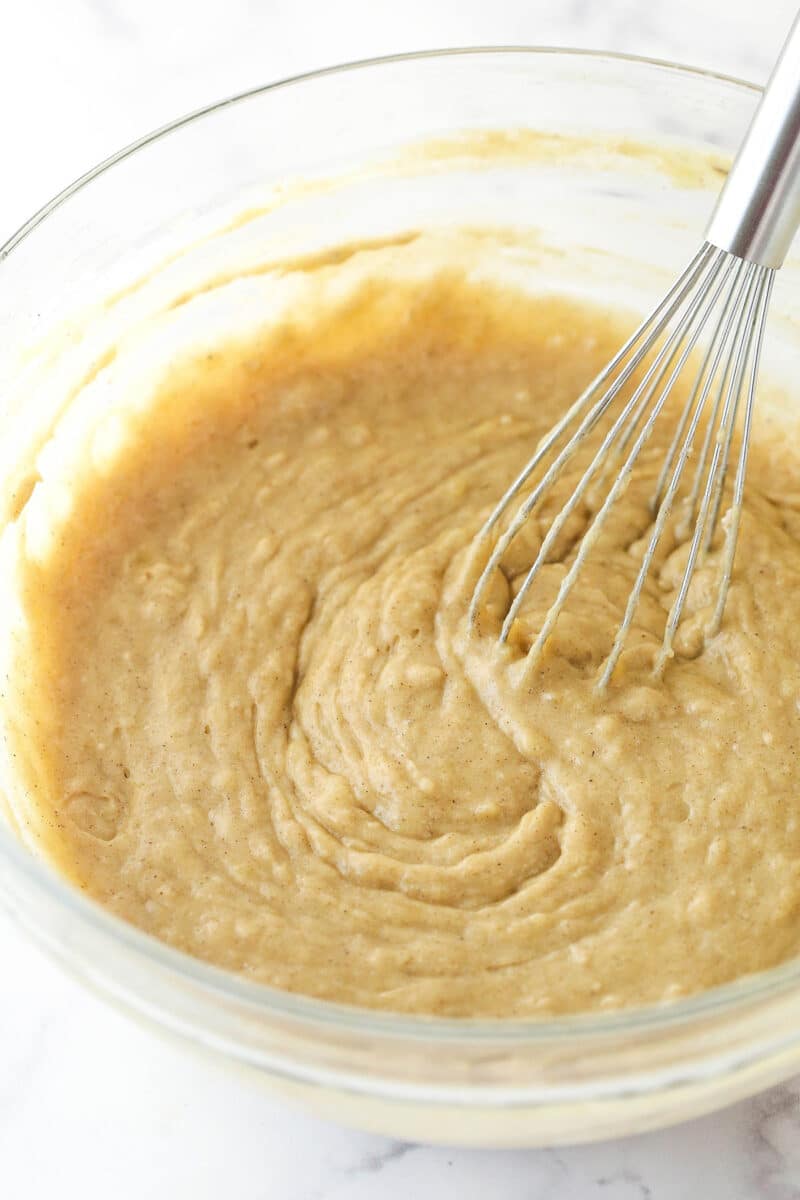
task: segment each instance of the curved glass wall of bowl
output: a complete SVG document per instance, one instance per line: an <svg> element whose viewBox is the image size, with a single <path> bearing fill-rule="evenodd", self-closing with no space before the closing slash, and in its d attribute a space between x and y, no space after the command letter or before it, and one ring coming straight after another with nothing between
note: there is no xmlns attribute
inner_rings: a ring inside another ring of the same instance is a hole
<svg viewBox="0 0 800 1200"><path fill-rule="evenodd" d="M244 269L263 272L354 238L402 236L422 227L491 224L512 230L506 253L520 280L582 296L640 313L658 298L696 246L730 155L752 115L757 93L742 84L663 65L583 54L515 50L406 58L327 73L244 96L169 128L82 182L8 243L0 261L0 512L7 523L35 483L37 454L61 405L142 324L180 303L188 284ZM0 756L0 782L8 821L0 821L0 899L51 953L98 991L162 1028L255 1069L274 1084L345 1120L402 1136L490 1144L532 1144L606 1136L675 1120L735 1098L797 1068L800 1044L793 1015L800 989L797 964L666 1008L560 1021L458 1023L376 1015L278 993L206 967L128 928L69 889L40 860L18 817L25 798L13 795L13 774ZM791 257L776 284L763 372L789 378L798 351L800 259ZM796 434L800 410L777 399L758 416Z"/></svg>

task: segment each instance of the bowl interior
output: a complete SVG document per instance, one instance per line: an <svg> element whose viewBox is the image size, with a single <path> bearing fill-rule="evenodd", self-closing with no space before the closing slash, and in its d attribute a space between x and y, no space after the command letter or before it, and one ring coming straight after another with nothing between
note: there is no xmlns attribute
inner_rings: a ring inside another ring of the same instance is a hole
<svg viewBox="0 0 800 1200"><path fill-rule="evenodd" d="M13 519L36 481L36 458L59 414L108 356L202 284L310 258L333 246L398 239L422 229L490 228L502 232L507 267L543 290L584 296L602 304L642 311L655 301L695 250L731 156L754 109L758 92L743 84L666 65L609 56L514 49L405 57L317 74L233 99L174 124L116 156L52 202L0 251L0 506L4 525ZM613 1087L634 1075L656 1088L689 1062L730 1064L788 1037L787 1014L800 977L796 964L669 1007L562 1021L456 1022L382 1016L277 993L203 966L127 927L65 887L38 858L36 832L10 763L0 754L3 826L0 830L0 895L24 925L71 969L128 1007L196 1040L266 1069L346 1074L349 1079L391 1079L393 1087L461 1089L530 1096L556 1088ZM777 285L763 371L777 381L765 416L791 429L800 421L800 403L789 387L797 346L800 258L792 255Z"/></svg>

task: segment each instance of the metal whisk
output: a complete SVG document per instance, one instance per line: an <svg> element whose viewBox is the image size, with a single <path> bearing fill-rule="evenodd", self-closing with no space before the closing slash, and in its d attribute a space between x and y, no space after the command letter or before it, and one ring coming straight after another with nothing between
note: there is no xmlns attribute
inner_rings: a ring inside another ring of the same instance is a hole
<svg viewBox="0 0 800 1200"><path fill-rule="evenodd" d="M527 655L530 666L537 664L584 563L629 480L659 416L705 329L711 335L681 412L651 499L652 529L610 653L601 667L597 687L605 690L621 654L650 568L697 440L701 443L686 504L693 526L685 570L668 615L655 670L659 675L670 657L696 567L710 546L717 526L737 429L740 435L732 494L720 558L716 601L707 631L710 636L720 628L730 584L739 529L760 355L773 282L800 222L800 15L788 37L708 225L704 243L678 279L614 357L540 443L537 450L503 496L478 535L479 543L493 542L500 520L525 486L533 485L491 552L475 588L469 611L470 628L476 626L485 590L515 537L542 503L580 447L604 417L611 422L597 452L545 534L537 554L504 618L499 642L506 643L517 615L570 517L594 483L617 459L621 463L583 536L552 604ZM637 368L644 372L629 396L612 407Z"/></svg>

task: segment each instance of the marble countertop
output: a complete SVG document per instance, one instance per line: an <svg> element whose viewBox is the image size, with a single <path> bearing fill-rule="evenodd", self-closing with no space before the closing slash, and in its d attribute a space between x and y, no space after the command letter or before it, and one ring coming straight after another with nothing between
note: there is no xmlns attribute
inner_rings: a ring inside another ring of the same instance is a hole
<svg viewBox="0 0 800 1200"><path fill-rule="evenodd" d="M135 1026L68 980L0 916L0 1194L14 1200L50 1197L133 1200L143 1196L198 1200L362 1200L450 1196L512 1200L787 1200L800 1197L800 1078L721 1113L660 1133L586 1147L516 1152L468 1151L397 1143L347 1130L306 1115ZM0 241L61 186L119 146L173 116L246 87L332 62L421 47L501 43L573 44L670 58L763 81L796 7L788 0L510 0L233 0L9 0L3 7L4 60L0 80L4 172L0 196Z"/></svg>

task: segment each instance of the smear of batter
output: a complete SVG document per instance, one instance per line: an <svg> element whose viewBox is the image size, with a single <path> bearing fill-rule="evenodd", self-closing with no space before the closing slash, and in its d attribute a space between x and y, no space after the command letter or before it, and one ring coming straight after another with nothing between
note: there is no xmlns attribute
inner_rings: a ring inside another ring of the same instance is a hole
<svg viewBox="0 0 800 1200"><path fill-rule="evenodd" d="M494 651L498 622L558 500L519 539L492 588L477 636L469 637L464 616L476 568L469 543L495 501L545 430L619 344L619 321L574 303L497 286L464 269L394 270L404 256L425 262L424 240L317 268L281 317L176 367L151 394L110 413L85 402L54 431L33 496L8 536L8 558L26 623L16 666L28 700L9 733L46 852L75 883L116 913L175 947L273 986L345 1002L416 1013L516 1016L638 1004L687 994L779 962L800 951L800 720L798 708L800 529L783 487L796 492L800 466L756 440L734 578L723 629L701 652L698 632L713 600L714 553L693 587L678 661L656 685L648 674L686 553L685 539L674 531L653 571L614 687L600 700L590 686L620 618L651 520L646 503L671 430L667 419L602 544L593 555L537 674L525 671L525 654L592 507L582 509L516 626L506 655Z"/></svg>

